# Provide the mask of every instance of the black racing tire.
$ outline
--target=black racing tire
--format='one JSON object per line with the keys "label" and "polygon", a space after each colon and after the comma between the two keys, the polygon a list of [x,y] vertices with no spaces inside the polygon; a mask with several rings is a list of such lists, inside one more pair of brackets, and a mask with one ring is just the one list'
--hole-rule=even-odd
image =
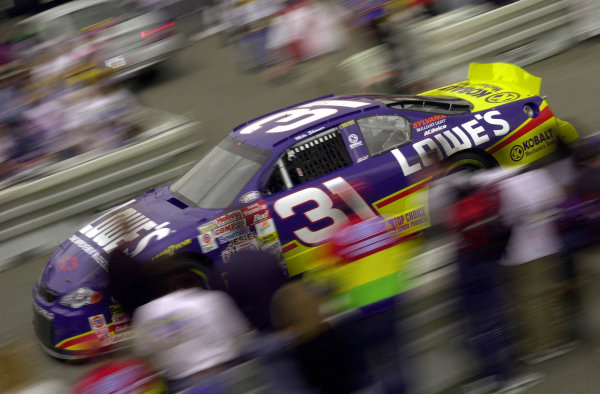
{"label": "black racing tire", "polygon": [[220,272],[212,261],[205,257],[200,255],[186,255],[185,258],[188,258],[193,263],[195,267],[191,269],[191,274],[196,280],[199,287],[208,290],[225,290],[226,287]]}
{"label": "black racing tire", "polygon": [[484,169],[488,169],[498,167],[498,162],[490,155],[484,152],[470,151],[462,151],[450,156],[447,160],[447,166],[446,173],[453,173],[457,171],[476,171]]}

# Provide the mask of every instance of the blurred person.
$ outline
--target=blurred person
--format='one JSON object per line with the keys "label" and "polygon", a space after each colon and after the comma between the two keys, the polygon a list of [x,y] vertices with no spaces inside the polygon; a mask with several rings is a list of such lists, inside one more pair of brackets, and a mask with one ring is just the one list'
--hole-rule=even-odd
{"label": "blurred person", "polygon": [[[276,256],[263,251],[246,250],[236,253],[227,264],[227,271],[224,276],[229,293],[257,333],[246,344],[245,351],[247,355],[257,357],[270,392],[301,393],[313,392],[314,388],[309,385],[310,381],[302,371],[297,352],[297,339],[301,334],[296,331],[284,330],[284,325],[279,320],[278,308],[283,300],[287,308],[291,299],[284,289],[288,288],[287,277]],[[293,314],[300,307],[303,313],[314,310],[314,303],[305,303],[292,305],[296,309],[286,311]]]}
{"label": "blurred person", "polygon": [[579,283],[581,292],[583,313],[581,324],[583,339],[590,341],[594,347],[600,346],[600,322],[597,316],[598,301],[600,298],[597,290],[600,277],[595,256],[598,254],[598,245],[600,245],[600,138],[597,134],[575,142],[573,148],[573,157],[577,165],[573,187],[573,202],[565,208],[559,220],[559,227],[566,235],[566,239],[572,251],[574,263],[578,271]]}
{"label": "blurred person", "polygon": [[475,174],[467,170],[458,171],[447,174],[439,152],[433,151],[429,153],[431,182],[429,199],[432,229],[425,233],[430,237],[443,235],[443,230],[448,231],[455,244],[456,254],[457,286],[461,314],[465,317],[467,341],[482,365],[473,382],[463,386],[465,392],[503,392],[539,383],[543,375],[520,373],[517,368],[517,357],[512,351],[513,344],[507,313],[507,304],[504,298],[504,285],[499,263],[504,256],[512,228],[503,221],[501,209],[504,203],[498,183],[507,176],[503,170],[486,170]]}
{"label": "blurred person", "polygon": [[367,392],[403,393],[408,391],[401,354],[402,337],[397,316],[397,307],[401,303],[402,293],[410,288],[409,280],[406,274],[407,262],[419,248],[419,243],[411,237],[400,238],[390,222],[380,216],[364,220],[354,219],[347,226],[337,230],[314,267],[306,275],[306,279],[317,288],[329,289],[328,301],[319,307],[320,311],[330,316],[326,320],[334,325],[331,334],[328,357],[319,361],[327,367],[335,366],[332,383],[331,377],[326,377],[325,382],[329,384],[326,391],[334,393]]}
{"label": "blurred person", "polygon": [[234,38],[234,46],[236,61],[243,70],[248,71],[259,71],[263,69],[265,65],[267,54],[267,41],[269,34],[269,25],[272,17],[280,11],[282,6],[277,0],[240,0],[229,3],[228,21],[230,33]]}
{"label": "blurred person", "polygon": [[[266,46],[269,65],[264,75],[267,80],[275,79],[287,74],[301,62],[317,58],[340,49],[344,43],[341,24],[340,11],[326,2],[311,0],[287,0],[285,8],[272,19],[268,34]],[[321,69],[324,65],[319,62],[311,62],[312,69]]]}
{"label": "blurred person", "polygon": [[138,262],[120,249],[113,252],[109,261],[109,276],[114,295],[132,319],[134,353],[148,359],[152,364],[167,380],[170,391],[176,392],[190,388],[206,390],[211,393],[229,393],[228,383],[221,373],[240,362],[241,354],[240,338],[249,331],[249,324],[230,297],[221,291],[209,291],[201,288],[202,282],[191,270],[197,267],[186,255],[168,256],[148,262]]}
{"label": "blurred person", "polygon": [[[71,387],[70,394],[87,394],[91,393],[106,394],[164,394],[168,393],[166,384],[161,376],[143,359],[132,358],[128,358],[123,360],[117,360],[108,362],[94,369],[86,374]],[[40,391],[40,394],[51,394],[49,393]]]}
{"label": "blurred person", "polygon": [[13,137],[8,128],[4,124],[0,123],[0,181],[6,178],[12,174],[15,168],[15,164],[13,156],[14,148],[14,144]]}
{"label": "blurred person", "polygon": [[507,254],[502,261],[509,278],[512,292],[512,303],[516,316],[519,349],[525,361],[532,364],[536,364],[564,354],[573,349],[575,344],[571,342],[566,322],[568,317],[564,300],[564,283],[560,277],[562,243],[554,223],[557,207],[566,199],[562,189],[552,178],[546,169],[541,168],[517,173],[502,181],[503,197],[503,216],[513,229],[507,246]]}

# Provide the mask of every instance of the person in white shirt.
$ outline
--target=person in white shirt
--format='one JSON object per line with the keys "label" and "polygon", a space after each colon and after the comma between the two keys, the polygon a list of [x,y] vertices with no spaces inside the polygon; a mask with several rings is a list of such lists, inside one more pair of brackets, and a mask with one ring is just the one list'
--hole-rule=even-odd
{"label": "person in white shirt", "polygon": [[574,347],[569,341],[568,331],[565,316],[565,306],[561,291],[562,284],[560,277],[562,243],[555,222],[558,205],[567,197],[562,188],[544,168],[518,173],[500,181],[503,219],[512,227],[505,258],[500,262],[506,266],[512,290],[514,309],[516,313],[521,352],[527,362],[536,364],[563,354]]}
{"label": "person in white shirt", "polygon": [[[133,342],[133,349],[136,355],[147,358],[160,373],[164,376],[173,392],[192,387],[223,391],[228,384],[220,373],[241,362],[243,335],[250,331],[250,325],[230,297],[224,292],[199,288],[199,279],[190,270],[195,266],[187,258],[178,256],[171,256],[141,264],[141,279],[137,279],[138,288],[143,294],[133,294],[139,298],[125,304],[128,309],[135,307],[132,314]],[[116,294],[127,296],[127,289]],[[127,287],[132,285],[124,282]]]}
{"label": "person in white shirt", "polygon": [[176,381],[189,378],[196,374],[202,373],[203,378],[223,370],[232,362],[241,356],[239,344],[236,338],[249,331],[249,325],[228,295],[223,292],[202,290],[198,288],[190,288],[175,291],[148,303],[136,309],[132,322],[134,329],[134,349],[136,353],[147,357],[159,371],[162,371],[167,380]]}

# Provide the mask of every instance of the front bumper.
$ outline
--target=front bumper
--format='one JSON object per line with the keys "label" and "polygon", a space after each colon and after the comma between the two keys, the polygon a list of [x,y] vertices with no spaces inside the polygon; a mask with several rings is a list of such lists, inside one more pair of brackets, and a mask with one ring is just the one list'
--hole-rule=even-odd
{"label": "front bumper", "polygon": [[[128,345],[131,334],[130,322],[125,318],[115,319],[115,315],[111,315],[111,308],[107,305],[89,305],[85,308],[75,309],[66,308],[58,304],[58,297],[48,302],[47,292],[42,286],[36,285],[33,290],[33,323],[34,331],[45,352],[56,358],[66,360],[73,360],[88,359],[115,351]],[[92,325],[93,318],[100,318],[101,324]]]}

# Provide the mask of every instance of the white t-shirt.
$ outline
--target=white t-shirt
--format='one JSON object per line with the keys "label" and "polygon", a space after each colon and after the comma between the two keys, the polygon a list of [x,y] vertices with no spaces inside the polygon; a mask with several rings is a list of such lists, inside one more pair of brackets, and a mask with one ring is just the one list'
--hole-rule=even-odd
{"label": "white t-shirt", "polygon": [[249,324],[229,296],[223,292],[188,289],[174,292],[143,305],[135,311],[132,321],[134,332],[133,346],[136,353],[148,358],[167,379],[180,379],[233,360],[241,355],[236,338],[250,330]]}
{"label": "white t-shirt", "polygon": [[500,182],[503,219],[512,226],[511,236],[507,248],[507,253],[502,263],[506,265],[515,265],[524,263],[560,252],[561,248],[561,241],[552,216],[556,212],[556,208],[566,197],[561,187],[545,169],[537,169],[508,177]]}

